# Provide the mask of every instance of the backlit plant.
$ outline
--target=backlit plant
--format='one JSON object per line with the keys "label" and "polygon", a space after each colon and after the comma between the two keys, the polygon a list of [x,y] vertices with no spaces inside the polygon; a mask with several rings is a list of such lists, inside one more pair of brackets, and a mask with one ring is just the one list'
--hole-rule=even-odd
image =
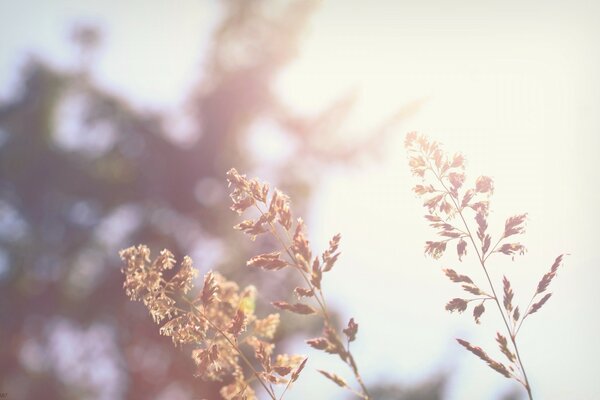
{"label": "backlit plant", "polygon": [[[204,276],[202,289],[194,291],[193,284],[198,273],[189,257],[185,257],[175,273],[175,257],[165,249],[151,262],[149,249],[144,244],[121,251],[124,267],[126,293],[133,300],[142,300],[156,323],[161,324],[160,333],[171,338],[175,344],[189,348],[197,368],[196,375],[206,380],[222,382],[221,395],[226,400],[256,399],[253,383],[257,383],[271,400],[281,400],[307,364],[307,358],[301,356],[275,355],[273,339],[280,320],[279,314],[273,313],[261,319],[255,315],[256,290],[252,285],[243,289],[217,273],[209,272]],[[459,284],[468,295],[451,299],[446,305],[446,311],[462,313],[471,307],[474,320],[479,325],[489,304],[496,305],[503,322],[502,332],[497,331],[495,339],[505,360],[498,361],[481,348],[461,339],[457,342],[499,373],[520,383],[532,400],[532,390],[516,339],[525,320],[538,311],[551,297],[548,288],[562,264],[564,254],[556,257],[550,269],[539,282],[527,306],[522,309],[514,303],[514,291],[508,278],[504,276],[501,282],[494,282],[489,272],[488,259],[495,255],[517,256],[525,254],[526,248],[514,238],[525,232],[526,213],[510,217],[504,222],[504,229],[493,237],[488,228],[489,202],[494,190],[493,180],[486,176],[478,177],[471,188],[465,187],[465,159],[458,153],[451,157],[442,151],[440,144],[416,133],[410,133],[405,140],[411,171],[423,181],[414,187],[415,194],[423,198],[427,221],[437,231],[439,238],[425,243],[425,253],[438,260],[452,244],[461,263],[470,252],[480,267],[484,284],[451,268],[444,268],[442,272],[453,282]],[[307,237],[303,219],[293,217],[289,197],[257,179],[249,179],[232,168],[227,174],[233,212],[252,215],[233,227],[253,239],[260,235],[270,235],[279,246],[266,253],[257,255],[247,261],[247,267],[276,273],[284,269],[291,269],[301,278],[302,285],[293,290],[294,301],[287,299],[270,303],[277,309],[305,316],[318,316],[323,326],[323,335],[305,341],[310,347],[336,356],[347,366],[355,381],[352,385],[336,373],[319,370],[322,375],[339,386],[366,400],[371,399],[350,348],[358,333],[358,325],[352,317],[343,329],[337,327],[328,308],[322,279],[335,265],[339,256],[340,234],[334,235],[325,251],[314,255]]]}
{"label": "backlit plant", "polygon": [[408,133],[405,144],[409,157],[409,164],[413,174],[421,179],[422,183],[414,186],[414,192],[425,200],[423,204],[427,210],[426,219],[439,235],[437,240],[426,242],[425,253],[436,259],[440,258],[451,244],[456,246],[457,259],[462,262],[470,246],[485,277],[486,286],[479,285],[469,276],[460,274],[450,267],[442,270],[452,282],[459,283],[468,294],[465,298],[454,298],[447,303],[446,311],[463,313],[472,304],[476,304],[472,309],[474,320],[478,325],[486,309],[486,301],[495,304],[503,320],[505,334],[498,332],[495,338],[501,352],[507,360],[503,363],[491,358],[484,350],[462,339],[457,339],[458,343],[474,354],[503,376],[514,379],[523,385],[532,400],[532,390],[517,343],[517,336],[525,320],[539,310],[552,295],[546,291],[562,263],[564,255],[557,256],[550,269],[539,282],[526,308],[522,309],[513,302],[514,293],[508,278],[504,276],[501,284],[492,282],[486,261],[493,255],[506,255],[513,258],[526,252],[526,248],[513,238],[524,233],[527,213],[506,218],[503,231],[493,237],[488,230],[489,200],[494,190],[493,179],[484,175],[476,179],[474,187],[465,189],[465,159],[460,153],[451,157],[442,150],[440,144],[416,133]]}
{"label": "backlit plant", "polygon": [[[124,262],[125,290],[130,299],[143,301],[156,323],[161,324],[160,334],[171,337],[175,345],[192,346],[191,355],[197,367],[196,375],[205,380],[223,382],[220,394],[225,399],[255,399],[256,395],[251,385],[255,379],[272,400],[282,399],[292,383],[297,380],[307,361],[307,357],[279,355],[273,360],[274,345],[272,341],[280,319],[276,313],[259,320],[254,313],[255,288],[251,286],[241,290],[236,283],[227,280],[217,273],[207,272],[202,289],[193,294],[193,283],[198,271],[192,267],[192,260],[185,256],[176,274],[170,273],[176,263],[173,255],[166,249],[151,263],[149,250],[144,244],[121,251],[120,255]],[[258,214],[257,220],[246,219],[233,228],[242,231],[253,239],[262,234],[271,233],[281,246],[281,250],[255,256],[247,262],[248,267],[272,271],[291,268],[297,271],[306,286],[293,289],[297,302],[277,301],[271,302],[275,308],[302,315],[319,315],[323,321],[323,336],[305,341],[312,348],[336,355],[349,367],[357,382],[359,389],[355,389],[344,379],[335,373],[319,370],[324,377],[361,398],[368,400],[369,395],[350,349],[350,343],[356,339],[358,325],[352,317],[345,328],[338,332],[326,304],[322,283],[323,275],[333,268],[339,256],[338,248],[341,236],[336,234],[331,240],[327,249],[320,255],[313,256],[302,219],[293,220],[288,196],[276,189],[271,192],[268,185],[256,179],[249,179],[232,169],[226,175],[232,190],[233,210],[240,214],[252,207]],[[248,347],[254,354],[253,361],[245,354]],[[274,387],[277,383],[283,387],[278,396]]]}
{"label": "backlit plant", "polygon": [[[273,361],[274,345],[271,341],[279,323],[279,314],[273,314],[259,320],[254,313],[255,288],[251,286],[241,290],[236,283],[227,280],[218,273],[209,272],[205,275],[202,289],[192,297],[193,282],[198,273],[189,257],[184,258],[177,272],[167,279],[164,274],[175,266],[175,259],[168,250],[163,250],[154,261],[150,263],[150,251],[146,246],[141,245],[121,251],[120,255],[126,264],[123,270],[125,277],[124,287],[131,300],[142,300],[156,323],[161,325],[160,334],[171,337],[174,344],[191,346],[191,355],[197,367],[196,375],[206,380],[226,382],[219,392],[224,399],[256,399],[255,393],[250,384],[256,379],[272,400],[278,399],[273,384],[285,386],[279,400],[292,383],[298,379],[307,359],[299,356],[277,355]],[[245,351],[246,347],[253,351],[255,360],[250,360]],[[245,368],[252,372],[247,376]]]}

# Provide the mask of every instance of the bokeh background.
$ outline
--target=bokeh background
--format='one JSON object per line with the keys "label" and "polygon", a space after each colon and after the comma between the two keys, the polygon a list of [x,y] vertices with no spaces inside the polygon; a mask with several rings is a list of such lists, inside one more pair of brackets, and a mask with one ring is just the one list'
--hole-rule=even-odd
{"label": "bokeh background", "polygon": [[[210,1],[0,1],[0,390],[11,399],[215,399],[215,386],[193,378],[190,358],[161,336],[142,306],[128,301],[123,292],[117,250],[142,241],[157,251],[168,246],[179,256],[190,254],[203,272],[212,267],[239,281],[257,285],[261,293],[259,313],[269,312],[267,302],[284,297],[294,285],[292,277],[252,273],[244,268],[245,259],[271,244],[267,241],[253,244],[231,228],[237,219],[229,210],[224,174],[231,166],[280,186],[292,196],[296,215],[305,215],[315,247],[324,248],[332,235],[342,231],[342,258],[324,285],[341,320],[353,316],[361,325],[354,351],[364,377],[379,399],[523,399],[524,392],[457,346],[457,335],[491,350],[498,317],[489,312],[480,327],[467,315],[448,315],[442,306],[458,293],[440,272],[442,266],[478,273],[472,259],[459,264],[452,256],[437,262],[423,256],[423,244],[435,235],[425,224],[402,146],[405,133],[416,129],[467,155],[469,176],[490,175],[497,181],[491,216],[499,230],[506,216],[528,211],[527,255],[514,260],[498,258],[492,266],[495,276],[510,276],[519,302],[526,303],[534,286],[559,253],[571,253],[553,286],[554,298],[523,327],[520,346],[537,399],[597,399],[600,395],[597,361],[600,357],[598,240],[600,97],[600,8],[592,1],[503,2],[246,0]],[[315,368],[339,371],[338,362],[308,349],[301,341],[320,327],[287,317],[279,339],[283,348],[310,355],[310,365],[287,399],[337,399],[346,396],[316,373]]]}

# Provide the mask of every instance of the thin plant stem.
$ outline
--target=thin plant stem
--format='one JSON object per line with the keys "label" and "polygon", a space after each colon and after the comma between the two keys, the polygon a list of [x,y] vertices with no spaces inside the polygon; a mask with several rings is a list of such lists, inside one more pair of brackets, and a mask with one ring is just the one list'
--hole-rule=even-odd
{"label": "thin plant stem", "polygon": [[535,293],[532,297],[528,305],[524,314],[524,316],[521,320],[519,324],[516,328],[515,333],[515,338],[518,333],[524,321],[527,317],[529,315],[529,311],[533,302],[535,298],[537,293]]}
{"label": "thin plant stem", "polygon": [[[484,258],[475,242],[474,238],[459,206],[455,199],[437,172],[432,168],[430,163],[429,168],[432,171],[436,178],[450,196],[450,198],[464,225],[470,240],[476,252],[480,264],[484,272],[492,292],[496,304],[498,308],[514,348],[520,368],[523,374],[524,381],[523,385],[527,391],[529,399],[533,400],[531,389],[527,375],[518,348],[515,335],[510,327],[497,295],[496,291],[485,264],[487,257]],[[493,247],[495,248],[499,242]]]}
{"label": "thin plant stem", "polygon": [[[273,223],[269,221],[270,231],[283,248],[290,259],[294,268],[298,271],[309,288],[314,293],[314,297],[320,307],[326,326],[330,328],[340,343],[343,342],[335,329],[330,316],[322,289],[315,289],[310,280],[302,269],[284,241],[282,239]],[[363,392],[360,396],[366,400],[371,398],[358,369],[355,359],[348,348],[347,353],[347,362]],[[264,216],[264,212],[256,202],[255,205],[260,214]],[[289,242],[292,242],[289,232],[285,231]],[[347,388],[356,394],[360,394],[357,392],[351,388]]]}
{"label": "thin plant stem", "polygon": [[277,400],[277,399],[272,388],[269,388],[254,367],[251,362],[239,348],[227,335],[224,331],[223,331],[210,320],[194,303],[187,298],[183,297],[183,300],[191,306],[193,312],[195,312],[202,318],[226,340],[239,355],[242,359],[252,371],[254,375],[262,386],[267,392],[272,400]]}

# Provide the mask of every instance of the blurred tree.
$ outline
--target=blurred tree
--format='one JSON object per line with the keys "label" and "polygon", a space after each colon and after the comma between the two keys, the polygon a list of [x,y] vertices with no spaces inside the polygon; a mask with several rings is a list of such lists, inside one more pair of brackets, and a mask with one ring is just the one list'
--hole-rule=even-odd
{"label": "blurred tree", "polygon": [[[248,243],[233,232],[234,217],[230,211],[224,177],[230,166],[249,172],[263,167],[248,148],[253,125],[258,121],[271,121],[288,140],[290,151],[282,161],[269,166],[268,177],[294,196],[294,208],[300,213],[304,208],[317,172],[324,165],[356,159],[371,142],[348,144],[331,138],[352,104],[346,97],[316,116],[297,116],[276,97],[272,87],[277,74],[295,57],[303,29],[318,2],[305,0],[276,3],[257,0],[224,0],[222,20],[216,29],[202,81],[191,93],[186,112],[175,126],[168,114],[140,112],[128,101],[97,86],[89,69],[95,50],[101,43],[101,34],[91,26],[79,25],[71,36],[79,51],[80,65],[76,70],[62,70],[41,59],[31,59],[24,70],[20,90],[0,106],[0,386],[11,398],[34,399],[117,398],[140,399],[215,398],[215,387],[192,378],[193,364],[183,352],[174,351],[170,342],[161,337],[143,308],[129,302],[124,295],[117,250],[140,241],[156,249],[168,247],[178,255],[191,254],[202,271],[218,267],[237,280],[259,282],[261,275],[251,276],[242,266],[249,255]],[[293,280],[263,284],[263,291],[288,293]],[[377,129],[372,143],[379,143],[383,134],[406,113],[406,109]]]}
{"label": "blurred tree", "polygon": [[382,382],[376,385],[376,388],[371,393],[374,399],[383,400],[439,400],[443,399],[447,378],[445,375],[440,376],[415,385],[400,385],[396,383],[388,383]]}

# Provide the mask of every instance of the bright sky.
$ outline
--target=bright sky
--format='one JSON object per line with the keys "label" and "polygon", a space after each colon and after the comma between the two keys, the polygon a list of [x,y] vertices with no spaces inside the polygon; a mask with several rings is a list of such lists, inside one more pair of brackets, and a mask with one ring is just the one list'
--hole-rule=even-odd
{"label": "bright sky", "polygon": [[[496,181],[492,218],[499,228],[507,216],[529,211],[528,233],[523,240],[530,252],[514,262],[499,258],[491,267],[500,280],[505,273],[515,285],[516,301],[525,306],[535,285],[560,252],[572,253],[552,287],[555,295],[538,315],[533,316],[520,335],[522,353],[537,399],[591,399],[600,397],[596,360],[600,359],[600,325],[596,308],[600,299],[596,224],[600,222],[599,169],[596,153],[600,147],[600,49],[598,45],[600,8],[592,2],[490,2],[425,0],[418,2],[327,1],[311,23],[299,60],[282,75],[278,88],[284,98],[300,110],[317,110],[348,90],[359,89],[359,102],[348,124],[352,131],[365,129],[414,99],[427,99],[418,113],[398,129],[398,136],[385,146],[385,156],[379,162],[348,170],[339,170],[326,177],[313,206],[312,231],[316,243],[324,246],[331,234],[343,232],[342,259],[326,285],[330,301],[341,305],[361,323],[355,354],[369,381],[382,375],[408,382],[444,369],[456,371],[447,395],[449,400],[494,398],[513,386],[456,345],[452,338],[460,335],[496,354],[493,337],[500,322],[491,306],[478,327],[468,315],[450,315],[442,309],[447,300],[461,293],[441,275],[440,268],[451,266],[475,276],[480,272],[471,258],[459,265],[452,256],[440,262],[423,257],[423,243],[436,237],[422,219],[422,207],[410,190],[415,181],[410,175],[402,143],[405,132],[417,129],[444,143],[449,152],[460,151],[467,155],[469,175],[490,174]],[[31,1],[0,2],[0,13],[21,24],[0,24],[4,44],[0,48],[0,96],[5,94],[26,49],[34,49],[59,60],[70,57],[65,39],[67,23],[81,16],[102,20],[109,36],[97,69],[101,82],[138,100],[144,106],[176,106],[198,63],[217,12],[208,3],[187,0],[175,9],[167,2],[99,2],[58,1],[42,3]],[[313,373],[302,378],[331,388]],[[300,399],[307,395],[297,389],[289,399]]]}
{"label": "bright sky", "polygon": [[313,110],[346,89],[359,88],[360,100],[349,126],[368,126],[417,98],[427,98],[421,110],[398,130],[398,140],[386,147],[387,155],[379,164],[334,175],[325,182],[315,206],[320,244],[334,231],[344,232],[343,259],[331,286],[339,303],[361,322],[361,338],[356,348],[369,358],[359,358],[369,371],[407,378],[424,376],[442,365],[457,372],[447,399],[482,399],[510,389],[509,383],[451,341],[452,336],[464,337],[496,354],[493,338],[501,323],[491,306],[481,326],[476,326],[469,315],[448,315],[443,309],[445,301],[460,294],[442,275],[439,268],[453,266],[482,279],[472,258],[459,265],[452,256],[438,263],[421,255],[424,242],[435,237],[422,218],[422,208],[410,189],[415,182],[409,173],[402,142],[405,133],[415,129],[443,142],[448,150],[465,153],[471,178],[483,173],[494,177],[496,184],[492,217],[500,227],[507,216],[527,211],[531,215],[524,241],[530,253],[514,262],[499,258],[492,268],[500,281],[503,273],[511,277],[518,300],[525,306],[533,289],[559,252],[573,253],[553,287],[555,295],[546,307],[523,327],[520,347],[537,397],[545,399],[596,399],[600,394],[595,364],[600,355],[597,282],[599,256],[594,249],[599,219],[598,163],[594,154],[599,148],[600,52],[596,42],[600,32],[596,22],[600,9],[583,3],[515,2],[456,2],[422,1],[409,6],[404,2],[329,2],[314,21],[301,58],[282,80],[282,93],[301,108]]}
{"label": "bright sky", "polygon": [[60,65],[67,65],[75,59],[74,49],[69,40],[70,30],[74,22],[89,21],[99,24],[105,35],[98,61],[94,66],[96,75],[104,86],[124,93],[144,107],[174,107],[183,100],[182,95],[194,80],[199,79],[198,72],[201,61],[199,57],[209,43],[211,30],[216,21],[218,10],[208,2],[192,0],[180,0],[175,8],[171,2],[161,0],[153,1],[151,7],[145,0],[129,0],[125,2],[93,0],[59,0],[40,2],[34,0],[14,1],[0,0],[0,34],[3,39],[0,48],[0,76],[2,80],[0,96],[4,96],[16,79],[19,68],[30,54],[40,54]]}

